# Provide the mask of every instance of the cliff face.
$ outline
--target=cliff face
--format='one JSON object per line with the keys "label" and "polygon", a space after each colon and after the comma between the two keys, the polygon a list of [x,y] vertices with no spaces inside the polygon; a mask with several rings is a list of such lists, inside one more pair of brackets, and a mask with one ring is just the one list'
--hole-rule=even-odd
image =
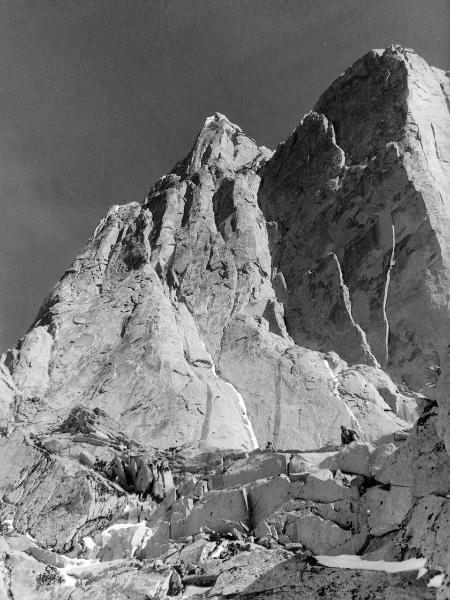
{"label": "cliff face", "polygon": [[384,52],[373,51],[364,57],[338,79],[323,95],[312,113],[305,117],[289,139],[281,145],[264,169],[259,201],[267,218],[273,221],[279,231],[273,242],[276,270],[290,334],[298,344],[324,351],[333,349],[348,361],[380,365],[400,383],[432,395],[438,376],[438,369],[448,353],[448,324],[449,226],[450,145],[448,133],[450,122],[444,75],[429,66],[413,52],[391,49]]}
{"label": "cliff face", "polygon": [[[448,141],[444,134],[449,117],[440,75],[412,53],[393,50],[370,53],[337,80],[273,156],[218,113],[206,121],[189,156],[152,187],[145,203],[114,207],[43,306],[34,327],[5,360],[24,399],[38,397],[49,405],[48,418],[65,414],[77,403],[105,409],[132,437],[156,446],[200,440],[211,446],[251,448],[270,439],[282,447],[312,448],[339,441],[337,423],[359,427],[369,441],[402,427],[366,371],[355,373],[321,353],[336,352],[350,365],[361,364],[384,368],[397,382],[421,393],[432,394],[447,348],[447,207],[442,201],[448,192]],[[366,426],[367,412],[352,401],[353,389],[347,389],[349,377],[371,412],[378,412],[378,430]]]}
{"label": "cliff face", "polygon": [[[153,186],[143,205],[133,204],[112,208],[83,251],[50,295],[30,332],[8,355],[5,362],[25,400],[38,397],[48,405],[47,418],[64,417],[76,403],[103,409],[132,437],[151,446],[177,445],[199,440],[208,446],[251,449],[268,440],[283,448],[314,448],[339,441],[339,423],[356,426],[370,441],[404,426],[362,372],[347,371],[347,364],[295,344],[285,326],[283,297],[276,298],[280,273],[274,268],[269,239],[279,224],[267,222],[259,206],[260,170],[272,153],[259,147],[224,117],[218,114],[207,120],[189,156]],[[358,407],[351,397],[354,389],[370,408]],[[379,416],[376,428],[365,424],[371,411]],[[277,155],[267,163],[267,169],[275,168]],[[341,350],[331,344],[322,350]],[[346,373],[352,382],[349,390]]]}
{"label": "cliff face", "polygon": [[[28,333],[3,356],[0,366],[0,414],[3,436],[0,454],[13,466],[0,472],[4,518],[11,518],[15,532],[31,534],[40,548],[101,561],[138,556],[145,561],[158,557],[164,543],[197,535],[206,524],[210,531],[284,540],[284,548],[260,560],[286,562],[289,544],[300,544],[316,554],[360,553],[394,559],[425,554],[435,569],[444,570],[447,558],[442,539],[418,525],[430,516],[424,497],[439,503],[439,519],[444,519],[450,484],[445,474],[448,467],[450,404],[448,397],[450,326],[449,294],[450,264],[450,86],[447,74],[426,64],[413,51],[392,47],[368,53],[335,81],[276,152],[260,147],[220,113],[207,119],[189,155],[152,186],[144,202],[112,207],[78,256],[45,301]],[[238,457],[271,441],[280,451],[322,451],[340,444],[340,424],[356,429],[362,443],[350,454],[302,454],[295,460],[302,477],[280,482],[268,492],[256,480],[286,472],[286,455],[257,455],[227,472],[224,457]],[[153,524],[111,545],[105,529],[130,513],[130,503]],[[160,467],[165,499],[158,509],[146,500],[161,501],[152,462],[167,460],[176,478]],[[154,576],[155,596],[167,581]],[[349,595],[357,593],[352,581],[341,583]],[[406,443],[400,441],[419,417],[419,422]],[[186,471],[198,474],[192,486],[185,479]],[[366,593],[382,584],[368,578]],[[255,515],[263,497],[267,512]],[[83,551],[82,539],[92,539]]]}

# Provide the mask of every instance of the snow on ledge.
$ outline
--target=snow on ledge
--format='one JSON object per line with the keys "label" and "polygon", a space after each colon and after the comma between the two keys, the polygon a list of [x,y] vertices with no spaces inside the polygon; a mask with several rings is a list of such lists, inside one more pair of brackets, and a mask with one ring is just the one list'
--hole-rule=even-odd
{"label": "snow on ledge", "polygon": [[413,558],[398,562],[392,562],[380,560],[376,561],[371,561],[355,555],[346,555],[332,556],[320,555],[315,557],[319,564],[323,566],[330,567],[348,569],[357,569],[378,571],[382,571],[390,573],[395,573],[418,570],[418,578],[424,575],[427,571],[425,567],[426,562],[426,558]]}
{"label": "snow on ledge", "polygon": [[438,588],[442,585],[445,575],[446,574],[438,574],[431,578],[427,585],[427,587],[434,588]]}

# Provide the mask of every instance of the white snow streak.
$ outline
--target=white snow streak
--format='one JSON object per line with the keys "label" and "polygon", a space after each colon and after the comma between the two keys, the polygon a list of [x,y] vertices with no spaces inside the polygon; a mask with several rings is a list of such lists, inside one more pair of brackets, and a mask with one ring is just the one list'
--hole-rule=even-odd
{"label": "white snow streak", "polygon": [[380,560],[378,561],[370,561],[355,555],[346,555],[332,556],[320,555],[315,557],[320,565],[330,567],[348,569],[358,569],[365,570],[382,571],[390,573],[395,573],[418,570],[418,579],[426,573],[426,558],[413,558],[398,562],[392,562]]}
{"label": "white snow streak", "polygon": [[252,449],[255,450],[259,447],[258,442],[256,437],[250,420],[248,414],[246,406],[244,400],[242,396],[231,383],[225,381],[225,384],[231,388],[234,392],[238,399],[239,405],[241,409],[242,413],[242,420],[251,440],[253,447]]}
{"label": "white snow streak", "polygon": [[395,254],[395,228],[392,222],[392,248],[389,265],[387,271],[385,285],[384,289],[382,309],[383,313],[383,317],[385,324],[385,361],[387,365],[389,357],[389,351],[388,344],[389,332],[390,328],[386,310],[386,307],[392,269],[395,264],[394,256]]}
{"label": "white snow streak", "polygon": [[242,396],[234,386],[217,375],[214,363],[211,355],[207,351],[204,343],[199,336],[202,347],[210,362],[213,375],[223,383],[231,388],[236,396],[242,413],[242,419],[244,427],[247,431],[251,441],[252,445],[252,450],[255,450],[259,448],[259,445],[250,420],[244,400]]}

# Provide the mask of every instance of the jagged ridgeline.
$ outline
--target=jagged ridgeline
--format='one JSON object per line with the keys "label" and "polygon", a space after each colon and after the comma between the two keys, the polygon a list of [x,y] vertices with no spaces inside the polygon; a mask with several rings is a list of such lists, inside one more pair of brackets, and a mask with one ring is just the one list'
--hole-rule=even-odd
{"label": "jagged ridgeline", "polygon": [[[0,588],[5,597],[79,600],[116,594],[115,598],[161,598],[191,583],[209,584],[211,596],[280,597],[366,598],[395,599],[436,597],[436,587],[426,587],[432,576],[440,585],[450,560],[448,549],[450,488],[448,370],[450,339],[450,80],[447,73],[430,66],[411,50],[394,47],[369,52],[336,80],[274,153],[257,143],[219,112],[206,120],[189,154],[152,186],[144,202],[111,207],[79,255],[47,297],[28,333],[3,355],[0,365],[0,483],[4,565]],[[311,566],[310,555],[364,554],[367,560],[413,561],[402,576],[370,571]],[[342,425],[357,431],[358,442],[340,450]],[[427,561],[428,576],[416,581],[414,570]],[[280,573],[285,572],[293,591],[284,590]],[[278,451],[274,453],[259,452],[269,441]],[[444,582],[438,597],[447,598]]]}

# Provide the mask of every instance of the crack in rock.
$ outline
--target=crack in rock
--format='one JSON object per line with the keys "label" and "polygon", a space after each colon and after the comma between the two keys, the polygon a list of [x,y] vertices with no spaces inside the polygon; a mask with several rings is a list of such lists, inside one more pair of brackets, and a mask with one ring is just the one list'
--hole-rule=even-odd
{"label": "crack in rock", "polygon": [[345,283],[341,266],[338,258],[335,252],[330,252],[329,255],[333,256],[338,270],[341,288],[345,307],[351,322],[361,336],[361,344],[364,350],[365,355],[370,362],[372,366],[379,368],[380,364],[372,352],[365,332],[359,324],[354,319],[352,312],[352,307],[349,289]]}

